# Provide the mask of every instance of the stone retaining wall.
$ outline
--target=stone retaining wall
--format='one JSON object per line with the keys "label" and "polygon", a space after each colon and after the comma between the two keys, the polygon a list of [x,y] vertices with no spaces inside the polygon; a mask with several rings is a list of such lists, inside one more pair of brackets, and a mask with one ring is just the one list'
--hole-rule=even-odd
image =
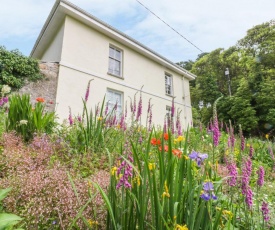
{"label": "stone retaining wall", "polygon": [[40,80],[36,82],[30,82],[20,89],[19,92],[21,94],[25,93],[29,93],[31,97],[31,102],[35,103],[37,97],[41,97],[45,99],[45,109],[48,111],[54,111],[56,106],[56,99],[57,83],[58,77],[59,65],[58,63],[48,62],[41,62],[39,65],[40,71],[44,77]]}

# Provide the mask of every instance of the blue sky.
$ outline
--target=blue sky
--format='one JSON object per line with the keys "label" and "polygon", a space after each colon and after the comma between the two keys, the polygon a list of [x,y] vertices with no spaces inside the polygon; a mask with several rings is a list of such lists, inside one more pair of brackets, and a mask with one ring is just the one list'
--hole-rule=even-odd
{"label": "blue sky", "polygon": [[[217,48],[227,48],[233,45],[240,39],[245,36],[247,30],[252,27],[275,18],[275,0],[188,0],[139,0],[189,40],[205,52],[209,52]],[[195,48],[142,7],[136,0],[71,0],[71,2],[102,20],[130,36],[174,62],[190,60],[195,60],[200,51]],[[0,46],[4,46],[9,50],[18,49],[25,55],[29,55],[37,37],[51,9],[54,4],[55,0],[0,0]]]}

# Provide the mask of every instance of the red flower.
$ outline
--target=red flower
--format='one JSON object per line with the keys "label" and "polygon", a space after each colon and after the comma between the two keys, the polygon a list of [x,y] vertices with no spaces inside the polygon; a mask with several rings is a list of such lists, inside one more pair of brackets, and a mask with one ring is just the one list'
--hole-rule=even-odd
{"label": "red flower", "polygon": [[44,98],[40,97],[36,98],[37,103],[38,102],[42,102],[41,103],[45,102]]}
{"label": "red flower", "polygon": [[162,142],[158,139],[154,138],[151,139],[151,144],[154,145],[160,145],[161,143]]}
{"label": "red flower", "polygon": [[164,139],[167,140],[169,139],[169,137],[168,133],[164,133],[163,136]]}
{"label": "red flower", "polygon": [[182,152],[178,149],[174,149],[173,148],[172,153],[179,158],[181,158]]}
{"label": "red flower", "polygon": [[[167,152],[168,152],[168,146],[166,145],[164,145],[164,151]],[[159,150],[162,151],[162,146],[159,146]]]}

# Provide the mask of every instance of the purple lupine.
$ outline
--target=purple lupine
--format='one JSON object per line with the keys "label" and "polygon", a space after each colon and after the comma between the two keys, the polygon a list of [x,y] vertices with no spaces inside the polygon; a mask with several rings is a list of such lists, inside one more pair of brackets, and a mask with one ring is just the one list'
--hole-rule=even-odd
{"label": "purple lupine", "polygon": [[104,114],[105,114],[106,117],[108,113],[108,111],[109,107],[108,109],[109,105],[109,101],[107,101]]}
{"label": "purple lupine", "polygon": [[1,107],[4,103],[2,98],[0,98],[0,105]]}
{"label": "purple lupine", "polygon": [[201,195],[199,196],[203,199],[207,201],[211,199],[216,200],[217,200],[217,196],[214,193],[214,187],[212,182],[207,182],[203,183],[203,191]]}
{"label": "purple lupine", "polygon": [[213,138],[214,146],[218,146],[219,143],[220,133],[219,129],[218,122],[217,118],[215,118],[213,128]]}
{"label": "purple lupine", "polygon": [[96,106],[96,111],[95,115],[98,116],[99,114],[99,102]]}
{"label": "purple lupine", "polygon": [[164,131],[162,132],[167,133],[167,125],[166,118],[164,118],[164,125],[163,129]]}
{"label": "purple lupine", "polygon": [[139,121],[140,118],[142,113],[142,95],[140,92],[140,97],[138,105],[137,113],[136,117],[136,121]]}
{"label": "purple lupine", "polygon": [[119,124],[121,129],[124,130],[125,126],[124,118],[125,120],[125,118],[123,114],[122,114],[120,118],[120,123]]}
{"label": "purple lupine", "polygon": [[245,139],[243,135],[241,137],[241,151],[244,151],[245,147]]}
{"label": "purple lupine", "polygon": [[217,107],[217,102],[218,102],[220,98],[219,98],[214,102],[213,109],[213,129],[212,127],[213,135],[213,142],[215,147],[218,146],[219,142],[219,139],[221,134],[220,133],[218,120],[217,111],[216,105]]}
{"label": "purple lupine", "polygon": [[253,201],[253,193],[250,187],[251,186],[248,186],[246,192],[245,196],[246,194],[245,201],[247,205],[250,210],[252,209]]}
{"label": "purple lupine", "polygon": [[274,163],[273,167],[273,171],[275,171],[275,160],[273,150],[271,144],[268,148],[269,153]]}
{"label": "purple lupine", "polygon": [[[122,175],[119,180],[118,184],[116,185],[116,189],[118,189],[123,186],[130,189],[131,188],[131,184],[129,183],[130,179],[131,178],[133,174],[133,170],[132,166],[128,164],[125,160],[123,160],[119,167],[117,171],[117,176],[120,176],[121,173]],[[132,153],[130,150],[130,146],[129,142],[126,142],[124,146],[124,149],[123,154],[126,155],[127,155],[127,159],[129,162],[133,163],[133,160]]]}
{"label": "purple lupine", "polygon": [[78,116],[77,119],[79,122],[82,122],[82,120],[81,116]]}
{"label": "purple lupine", "polygon": [[227,162],[227,165],[226,166],[228,171],[229,177],[229,179],[227,181],[228,185],[231,186],[236,186],[237,182],[237,179],[238,173],[236,164],[233,162]]}
{"label": "purple lupine", "polygon": [[149,131],[151,131],[152,127],[152,106],[150,106],[149,119],[149,123],[148,121],[149,125]]}
{"label": "purple lupine", "polygon": [[179,120],[178,125],[178,127],[177,132],[178,136],[182,136],[182,130],[181,123]]}
{"label": "purple lupine", "polygon": [[69,117],[68,118],[70,126],[71,125],[73,125],[73,120],[70,106],[69,109]]}
{"label": "purple lupine", "polygon": [[264,201],[263,201],[261,209],[263,216],[264,221],[267,222],[270,220],[269,212],[268,203]]}
{"label": "purple lupine", "polygon": [[196,161],[197,165],[200,167],[203,161],[208,158],[208,154],[203,154],[198,152],[192,151],[190,155],[189,153],[189,158],[195,161]]}
{"label": "purple lupine", "polygon": [[94,79],[90,79],[92,80],[89,80],[86,91],[85,96],[85,102],[87,102],[89,97],[90,89],[90,82]]}
{"label": "purple lupine", "polygon": [[3,102],[4,104],[8,102],[8,97],[3,97]]}
{"label": "purple lupine", "polygon": [[138,93],[135,93],[134,98],[133,107],[133,111],[132,112],[134,117],[136,110],[136,94]]}
{"label": "purple lupine", "polygon": [[172,101],[171,114],[171,118],[173,119],[175,111],[174,98],[173,96]]}
{"label": "purple lupine", "polygon": [[124,116],[126,120],[127,116],[127,102],[126,100],[125,107],[125,116]]}
{"label": "purple lupine", "polygon": [[250,144],[249,153],[249,157],[252,159],[254,151],[254,149],[252,145],[253,144]]}
{"label": "purple lupine", "polygon": [[242,193],[245,197],[245,201],[249,209],[253,208],[252,207],[253,201],[253,193],[249,185],[251,173],[252,173],[252,162],[250,158],[248,158],[243,162],[242,175],[242,182],[241,186],[242,190]]}
{"label": "purple lupine", "polygon": [[259,187],[262,187],[264,183],[264,179],[265,171],[263,167],[261,165],[257,171],[258,177],[257,183]]}

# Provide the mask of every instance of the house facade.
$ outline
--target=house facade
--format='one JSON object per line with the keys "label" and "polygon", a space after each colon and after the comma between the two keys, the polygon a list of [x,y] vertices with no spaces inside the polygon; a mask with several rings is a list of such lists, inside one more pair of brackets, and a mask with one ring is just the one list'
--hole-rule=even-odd
{"label": "house facade", "polygon": [[105,95],[110,107],[117,103],[119,111],[123,112],[127,100],[128,112],[129,110],[130,101],[138,91],[137,100],[139,97],[139,93],[142,92],[143,113],[141,122],[145,125],[146,117],[147,103],[151,98],[153,121],[154,125],[163,125],[165,116],[171,108],[171,104],[172,98],[174,98],[175,108],[181,110],[181,122],[184,129],[192,123],[192,117],[189,86],[189,81],[195,79],[196,76],[180,67],[126,35],[65,0],[57,0],[34,46],[30,56],[45,62],[55,62],[59,63],[59,71],[56,95],[56,109],[59,119],[68,119],[69,106],[73,114],[76,115],[81,113],[83,108],[82,98],[84,97],[88,81],[93,79],[90,86],[90,95],[87,106],[94,108],[96,104],[103,101]]}

